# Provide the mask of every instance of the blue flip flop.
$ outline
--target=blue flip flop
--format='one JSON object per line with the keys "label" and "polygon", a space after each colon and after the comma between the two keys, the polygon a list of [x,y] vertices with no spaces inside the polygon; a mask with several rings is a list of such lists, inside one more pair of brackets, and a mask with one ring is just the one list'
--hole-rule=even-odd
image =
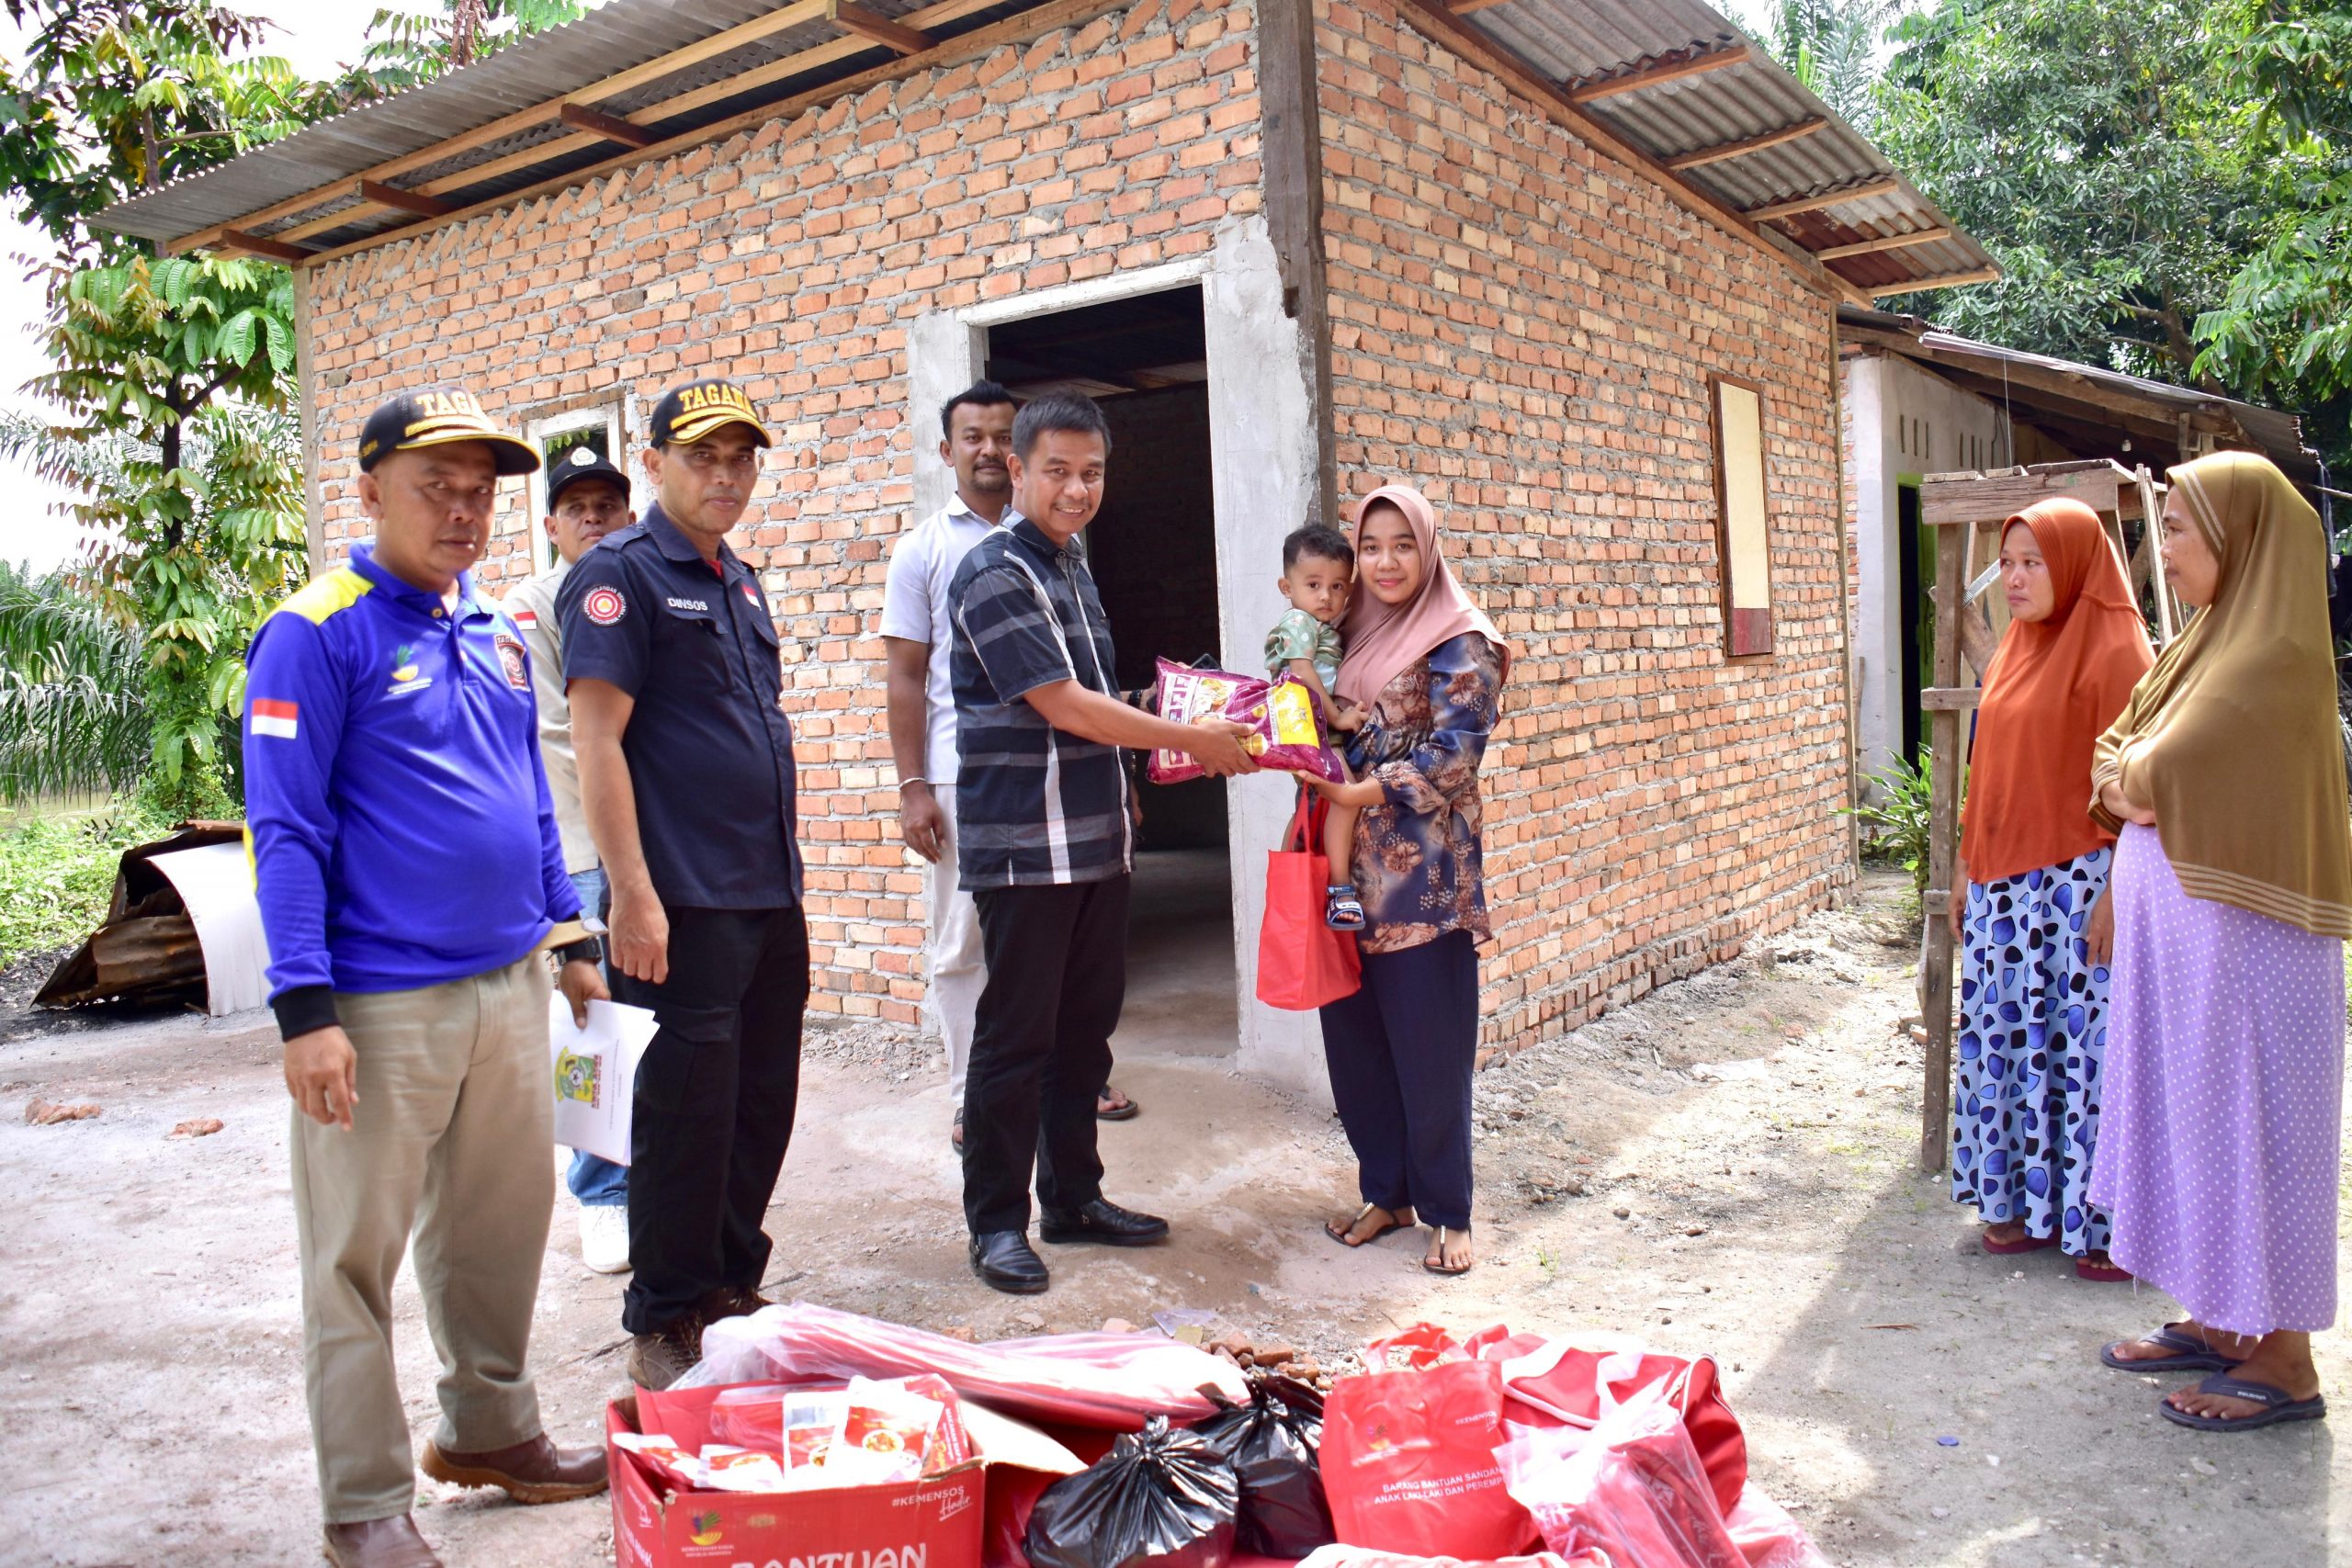
{"label": "blue flip flop", "polygon": [[2218,1372],[2197,1383],[2193,1392],[2245,1400],[2264,1406],[2256,1415],[2234,1418],[2212,1416],[2183,1412],[2167,1402],[2160,1402],[2160,1415],[2172,1423],[2202,1431],[2230,1431],[2249,1430],[2287,1422],[2324,1419],[2327,1412],[2324,1395],[2298,1401],[2277,1386],[2240,1379]]}
{"label": "blue flip flop", "polygon": [[[2104,1347],[2099,1357],[2104,1365],[2119,1371],[2153,1374],[2194,1371],[2226,1372],[2239,1363],[2215,1351],[2206,1342],[2181,1332],[2181,1324],[2168,1323],[2137,1341],[2114,1341]],[[2176,1351],[2172,1356],[2135,1359],[2121,1358],[2116,1352],[2122,1347],[2139,1343],[2155,1344]]]}

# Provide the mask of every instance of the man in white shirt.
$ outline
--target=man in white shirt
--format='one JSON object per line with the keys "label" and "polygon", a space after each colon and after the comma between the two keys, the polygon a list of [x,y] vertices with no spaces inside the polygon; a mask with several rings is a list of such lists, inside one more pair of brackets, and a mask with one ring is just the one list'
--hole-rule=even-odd
{"label": "man in white shirt", "polygon": [[[602,918],[605,880],[584,817],[572,741],[556,605],[559,591],[573,562],[605,536],[634,523],[626,476],[587,446],[579,446],[547,464],[547,532],[560,557],[553,570],[526,580],[506,594],[502,606],[516,624],[530,655],[540,746],[569,874],[586,915]],[[627,1169],[583,1151],[574,1151],[566,1183],[578,1202],[582,1259],[587,1268],[604,1274],[629,1269]]]}
{"label": "man in white shirt", "polygon": [[[955,707],[949,672],[948,586],[967,553],[1001,523],[1012,496],[1009,467],[1015,403],[1006,388],[985,379],[958,393],[943,408],[940,457],[955,469],[958,493],[945,507],[900,536],[890,556],[880,628],[886,645],[888,727],[899,781],[901,838],[931,866],[927,874],[929,1002],[946,1048],[955,1115],[951,1137],[961,1149],[966,1072],[978,999],[987,981],[980,930],[972,894],[959,888],[956,844],[955,782],[958,765]],[[1139,1108],[1114,1087],[1106,1087],[1096,1109],[1102,1120],[1126,1120]]]}

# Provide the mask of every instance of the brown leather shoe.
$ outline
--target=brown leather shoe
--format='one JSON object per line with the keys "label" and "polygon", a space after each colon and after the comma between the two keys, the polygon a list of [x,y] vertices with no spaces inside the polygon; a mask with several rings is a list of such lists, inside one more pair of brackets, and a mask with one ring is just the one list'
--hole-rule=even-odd
{"label": "brown leather shoe", "polygon": [[323,1528],[323,1551],[328,1561],[338,1568],[444,1568],[443,1560],[436,1555],[417,1529],[410,1514],[350,1523],[327,1523]]}
{"label": "brown leather shoe", "polygon": [[638,1387],[655,1391],[665,1390],[701,1359],[701,1337],[705,1323],[700,1312],[691,1312],[651,1333],[634,1335],[627,1358],[627,1373]]}
{"label": "brown leather shoe", "polygon": [[560,1449],[544,1433],[528,1440],[491,1452],[473,1454],[444,1452],[429,1438],[421,1455],[419,1468],[435,1480],[464,1487],[498,1486],[518,1504],[534,1505],[566,1501],[600,1494],[607,1485],[606,1456],[600,1448]]}
{"label": "brown leather shoe", "polygon": [[728,1317],[747,1315],[775,1303],[751,1286],[733,1285],[720,1287],[707,1293],[699,1304],[699,1312],[706,1325]]}

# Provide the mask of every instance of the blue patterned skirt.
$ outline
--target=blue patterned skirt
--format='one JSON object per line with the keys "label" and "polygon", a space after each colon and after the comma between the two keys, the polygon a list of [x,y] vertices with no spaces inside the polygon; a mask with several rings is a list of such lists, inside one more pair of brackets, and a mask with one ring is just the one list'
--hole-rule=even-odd
{"label": "blue patterned skirt", "polygon": [[2086,936],[2091,908],[2107,886],[2113,851],[2105,847],[2064,863],[1967,889],[1952,1138],[1953,1199],[1974,1205],[1987,1223],[2020,1221],[2033,1238],[2058,1237],[2064,1254],[2078,1258],[2109,1247],[2109,1221],[2086,1198],[2098,1120],[2109,981],[2109,968],[2089,962]]}

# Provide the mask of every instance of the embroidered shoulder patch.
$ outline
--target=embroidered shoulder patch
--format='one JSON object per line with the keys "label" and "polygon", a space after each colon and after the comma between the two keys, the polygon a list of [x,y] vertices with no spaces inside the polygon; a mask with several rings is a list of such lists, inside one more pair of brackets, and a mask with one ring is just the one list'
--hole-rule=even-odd
{"label": "embroidered shoulder patch", "polygon": [[582,612],[592,623],[601,626],[609,626],[620,620],[626,613],[626,602],[620,592],[613,587],[601,585],[589,591],[582,600]]}

